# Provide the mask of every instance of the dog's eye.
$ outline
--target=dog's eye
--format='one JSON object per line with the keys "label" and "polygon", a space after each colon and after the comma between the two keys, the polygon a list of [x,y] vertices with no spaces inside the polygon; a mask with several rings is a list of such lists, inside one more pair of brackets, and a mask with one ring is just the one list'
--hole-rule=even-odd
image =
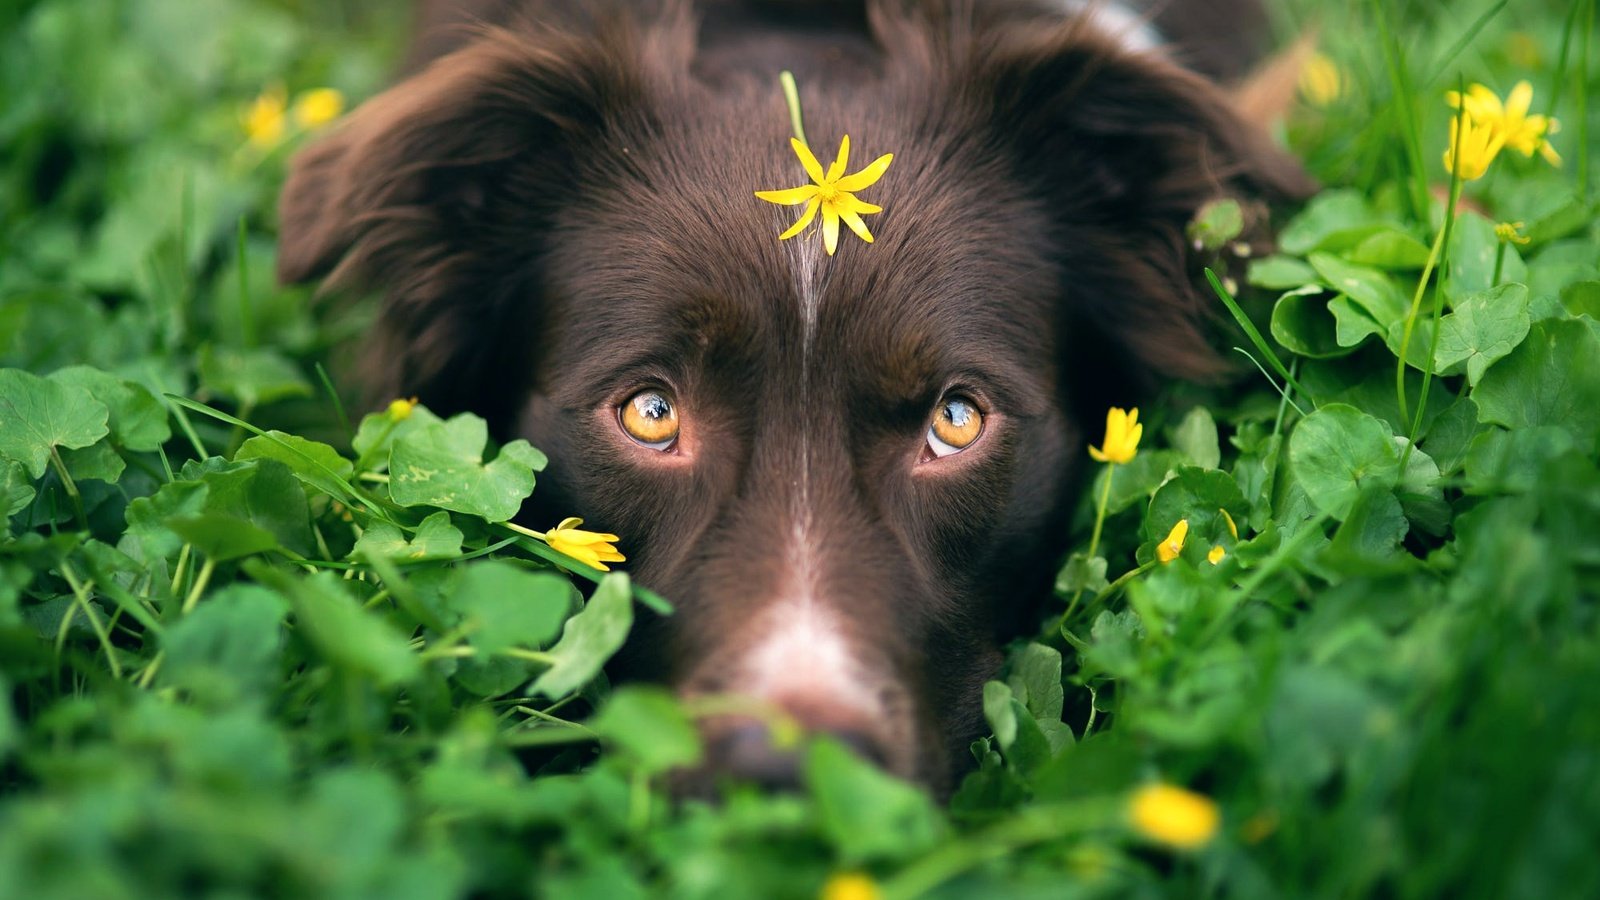
{"label": "dog's eye", "polygon": [[983,417],[974,403],[964,397],[949,397],[941,402],[927,433],[928,447],[936,457],[944,457],[960,452],[973,444],[983,432]]}
{"label": "dog's eye", "polygon": [[619,421],[624,431],[637,442],[644,446],[658,450],[669,450],[678,437],[679,427],[677,412],[669,395],[659,390],[644,390],[635,394],[622,405],[619,412]]}

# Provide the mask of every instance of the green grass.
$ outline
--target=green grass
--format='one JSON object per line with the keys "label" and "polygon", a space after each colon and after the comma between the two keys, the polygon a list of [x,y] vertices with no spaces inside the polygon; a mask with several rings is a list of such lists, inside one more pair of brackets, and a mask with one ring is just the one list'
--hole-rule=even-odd
{"label": "green grass", "polygon": [[[239,115],[265,89],[334,86],[357,98],[380,88],[406,24],[383,4],[263,0],[27,0],[0,8],[0,623],[0,897],[322,896],[807,897],[838,872],[866,873],[884,896],[1581,897],[1600,893],[1600,244],[1592,179],[1594,2],[1293,4],[1284,36],[1315,24],[1346,78],[1337,100],[1297,108],[1284,135],[1328,190],[1282,222],[1279,254],[1212,277],[1224,339],[1262,371],[1221,391],[1179,386],[1140,412],[1149,426],[1137,457],[1085,490],[1050,615],[983,695],[993,735],[973,745],[977,768],[946,807],[823,741],[805,748],[806,791],[789,797],[736,789],[721,807],[668,800],[665,773],[698,757],[693,718],[717,711],[644,688],[610,690],[600,669],[654,593],[568,562],[596,586],[585,603],[546,545],[506,524],[508,496],[531,492],[544,457],[524,443],[488,447],[475,418],[348,416],[323,365],[366,327],[365,312],[330,309],[272,283],[273,204],[296,133],[271,150],[246,147]],[[1561,169],[1507,151],[1449,215],[1444,90],[1481,81],[1503,95],[1522,78],[1536,86],[1534,109],[1560,117]],[[1130,825],[1130,797],[1152,781],[1181,785],[1216,802],[1221,825],[1200,849],[1168,848]],[[1179,559],[1155,564],[1154,548],[1182,518],[1190,529]],[[1522,221],[1528,244],[1500,242],[1494,223]]]}

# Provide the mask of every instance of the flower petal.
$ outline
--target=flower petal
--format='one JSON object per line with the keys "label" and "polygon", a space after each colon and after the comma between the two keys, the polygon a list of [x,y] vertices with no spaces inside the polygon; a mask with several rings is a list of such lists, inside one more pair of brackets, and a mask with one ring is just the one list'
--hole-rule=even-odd
{"label": "flower petal", "polygon": [[821,203],[821,197],[813,196],[808,203],[801,217],[787,230],[779,236],[779,240],[787,240],[802,232],[813,220]]}
{"label": "flower petal", "polygon": [[796,138],[791,138],[791,144],[809,177],[815,182],[819,184],[824,181],[824,172],[820,163],[807,145]]}
{"label": "flower petal", "polygon": [[842,213],[848,210],[859,215],[882,213],[883,207],[862,201],[851,194],[840,194],[835,203]]}
{"label": "flower petal", "polygon": [[1520,119],[1526,116],[1532,102],[1533,90],[1530,81],[1522,80],[1517,83],[1508,95],[1504,104],[1505,115],[1509,119]]}
{"label": "flower petal", "polygon": [[794,189],[766,191],[756,191],[755,196],[761,200],[780,205],[798,205],[814,198],[819,193],[819,188],[815,185],[805,185]]}
{"label": "flower petal", "polygon": [[843,135],[838,155],[826,172],[826,181],[831,182],[837,180],[844,171],[847,164],[849,152],[849,135]]}
{"label": "flower petal", "polygon": [[842,207],[839,211],[839,218],[859,237],[865,242],[870,244],[874,240],[864,221],[853,211]]}
{"label": "flower petal", "polygon": [[860,171],[839,179],[834,185],[837,190],[851,192],[862,190],[876,183],[883,175],[892,161],[894,154],[885,154],[877,159]]}
{"label": "flower petal", "polygon": [[828,203],[822,204],[824,245],[827,253],[831,256],[835,253],[838,244],[839,226],[839,213],[832,203]]}

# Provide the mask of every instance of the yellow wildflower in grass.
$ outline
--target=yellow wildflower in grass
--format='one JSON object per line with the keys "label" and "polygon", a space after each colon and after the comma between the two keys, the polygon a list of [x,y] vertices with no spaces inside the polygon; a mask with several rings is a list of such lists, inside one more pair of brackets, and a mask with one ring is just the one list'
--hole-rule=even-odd
{"label": "yellow wildflower in grass", "polygon": [[1214,565],[1219,564],[1226,555],[1226,550],[1221,544],[1213,546],[1207,556],[1207,561]]}
{"label": "yellow wildflower in grass", "polygon": [[336,118],[343,112],[345,105],[344,95],[335,88],[318,88],[302,92],[296,99],[292,113],[293,119],[301,128],[310,129],[324,125]]}
{"label": "yellow wildflower in grass", "polygon": [[1494,231],[1499,240],[1504,243],[1512,243],[1520,245],[1528,245],[1532,239],[1520,233],[1525,226],[1525,222],[1515,221],[1495,224]]}
{"label": "yellow wildflower in grass", "polygon": [[269,149],[281,141],[286,133],[286,95],[282,85],[273,85],[261,93],[245,111],[242,117],[242,123],[249,143],[258,148]]}
{"label": "yellow wildflower in grass", "polygon": [[572,558],[603,571],[610,571],[605,563],[626,561],[624,557],[613,544],[619,539],[616,535],[586,531],[579,528],[584,522],[581,518],[569,517],[545,534],[544,539],[551,548]]}
{"label": "yellow wildflower in grass", "polygon": [[1500,129],[1477,122],[1469,115],[1452,117],[1449,128],[1449,142],[1444,154],[1444,164],[1447,171],[1458,174],[1462,181],[1471,181],[1482,177],[1506,143],[1506,136]]}
{"label": "yellow wildflower in grass", "polygon": [[1179,556],[1184,547],[1189,529],[1189,524],[1186,518],[1178,521],[1169,533],[1156,548],[1157,559],[1163,564],[1170,563]]}
{"label": "yellow wildflower in grass", "polygon": [[1541,114],[1529,115],[1533,97],[1533,87],[1525,79],[1516,84],[1503,102],[1499,96],[1482,84],[1472,84],[1464,96],[1458,91],[1448,91],[1445,98],[1452,108],[1463,109],[1476,126],[1481,126],[1499,134],[1504,145],[1530,158],[1538,151],[1550,165],[1559,166],[1561,159],[1547,139],[1559,131],[1559,121]]}
{"label": "yellow wildflower in grass", "polygon": [[1133,795],[1130,810],[1133,826],[1147,838],[1180,849],[1195,849],[1208,843],[1218,831],[1220,815],[1215,802],[1204,796],[1173,785],[1154,783],[1139,788]]}
{"label": "yellow wildflower in grass", "polygon": [[1118,464],[1126,464],[1134,458],[1142,433],[1142,424],[1138,423],[1138,408],[1133,408],[1130,412],[1119,408],[1111,408],[1108,413],[1105,435],[1102,447],[1089,446],[1090,456],[1097,461]]}
{"label": "yellow wildflower in grass", "polygon": [[403,421],[409,418],[418,404],[418,398],[414,396],[408,399],[394,399],[387,407],[387,415],[396,422]]}
{"label": "yellow wildflower in grass", "polygon": [[831,876],[825,884],[820,895],[821,900],[879,900],[881,892],[876,882],[869,876],[859,873],[840,873]]}
{"label": "yellow wildflower in grass", "polygon": [[826,172],[808,146],[797,138],[791,138],[791,145],[813,183],[792,189],[754,192],[757,198],[779,205],[806,205],[802,215],[779,239],[786,240],[802,232],[821,211],[824,246],[830,256],[836,252],[841,220],[866,243],[874,240],[861,215],[880,213],[883,208],[860,200],[853,194],[877,183],[892,162],[893,154],[882,155],[857,173],[843,175],[848,162],[849,136],[844,135],[838,155]]}
{"label": "yellow wildflower in grass", "polygon": [[1301,70],[1298,82],[1299,89],[1303,97],[1314,106],[1323,107],[1327,106],[1339,98],[1343,93],[1344,77],[1340,68],[1332,59],[1321,53],[1315,53],[1307,60]]}

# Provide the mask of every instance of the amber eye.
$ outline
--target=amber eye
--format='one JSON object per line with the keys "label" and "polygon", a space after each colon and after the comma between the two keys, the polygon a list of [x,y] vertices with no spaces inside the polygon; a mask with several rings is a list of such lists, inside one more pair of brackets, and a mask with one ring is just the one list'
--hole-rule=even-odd
{"label": "amber eye", "polygon": [[666,451],[671,448],[679,434],[679,423],[676,409],[669,395],[660,390],[644,390],[633,395],[620,407],[619,420],[624,431],[637,442],[649,448]]}
{"label": "amber eye", "polygon": [[954,396],[941,401],[927,433],[928,446],[936,457],[948,456],[961,451],[972,445],[983,432],[983,417],[974,403],[964,397]]}

